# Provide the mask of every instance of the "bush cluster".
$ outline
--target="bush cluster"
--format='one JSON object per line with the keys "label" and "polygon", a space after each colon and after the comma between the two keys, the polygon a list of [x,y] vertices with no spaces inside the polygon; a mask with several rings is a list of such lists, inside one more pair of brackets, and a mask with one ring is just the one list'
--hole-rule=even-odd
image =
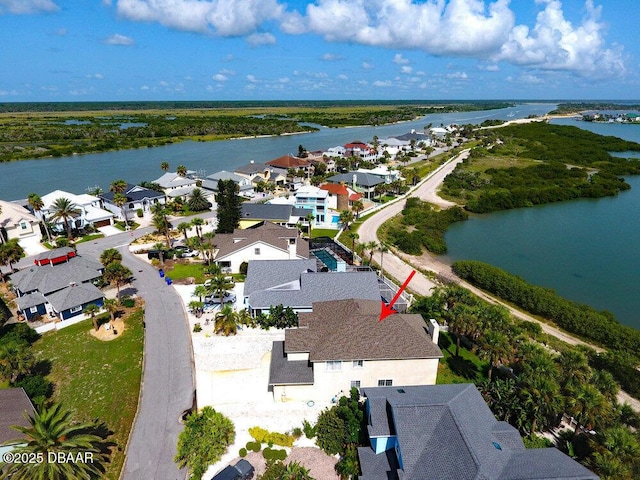
{"label": "bush cluster", "polygon": [[293,436],[276,432],[270,432],[260,427],[256,426],[249,429],[249,433],[257,442],[262,443],[266,443],[270,445],[274,445],[273,444],[285,447],[292,447],[295,440]]}

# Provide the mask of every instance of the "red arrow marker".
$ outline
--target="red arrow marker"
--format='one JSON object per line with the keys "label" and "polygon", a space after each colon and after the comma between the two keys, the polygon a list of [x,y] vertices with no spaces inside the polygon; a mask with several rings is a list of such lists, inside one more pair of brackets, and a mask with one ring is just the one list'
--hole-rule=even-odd
{"label": "red arrow marker", "polygon": [[388,305],[381,301],[381,311],[379,321],[383,321],[387,316],[397,313],[397,311],[392,308],[415,274],[417,271],[413,270]]}

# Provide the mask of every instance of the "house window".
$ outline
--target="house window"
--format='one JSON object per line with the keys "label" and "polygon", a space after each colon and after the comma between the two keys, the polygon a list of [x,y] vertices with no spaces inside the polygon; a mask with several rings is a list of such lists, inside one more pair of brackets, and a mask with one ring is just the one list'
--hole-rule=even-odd
{"label": "house window", "polygon": [[363,360],[354,360],[352,363],[352,368],[362,368],[363,366]]}
{"label": "house window", "polygon": [[27,223],[23,221],[23,222],[20,223],[21,229],[23,230],[27,230]]}
{"label": "house window", "polygon": [[383,380],[378,380],[378,387],[391,386],[392,386],[392,380],[390,379],[381,379]]}
{"label": "house window", "polygon": [[329,371],[340,371],[342,368],[342,361],[327,361],[326,364],[326,370]]}
{"label": "house window", "polygon": [[128,208],[130,209],[134,209],[134,205],[133,203],[129,203]]}
{"label": "house window", "polygon": [[350,383],[350,388],[360,388],[361,384],[361,381],[359,380],[352,380]]}
{"label": "house window", "polygon": [[255,248],[254,250],[254,254],[256,255],[260,255],[260,248]]}
{"label": "house window", "polygon": [[69,312],[72,313],[76,313],[82,311],[82,306],[77,306],[69,309]]}
{"label": "house window", "polygon": [[29,311],[31,312],[29,313],[35,314],[33,313],[38,313],[38,307],[36,306],[32,306],[34,307],[30,307]]}

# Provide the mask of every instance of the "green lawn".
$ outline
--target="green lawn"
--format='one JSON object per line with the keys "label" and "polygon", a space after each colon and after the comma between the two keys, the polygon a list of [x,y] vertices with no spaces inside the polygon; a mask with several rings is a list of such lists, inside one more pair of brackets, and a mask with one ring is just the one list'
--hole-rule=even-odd
{"label": "green lawn", "polygon": [[47,333],[33,345],[33,352],[40,361],[50,361],[50,372],[46,377],[55,384],[55,390],[52,400],[60,402],[67,408],[74,412],[74,419],[81,422],[94,420],[103,421],[114,434],[108,439],[116,444],[104,478],[117,479],[124,464],[124,452],[137,408],[142,369],[143,343],[142,310],[138,310],[125,319],[126,329],[120,337],[111,341],[100,341],[89,334],[93,324],[90,319],[61,330]]}
{"label": "green lawn", "polygon": [[204,265],[201,263],[179,263],[175,262],[172,269],[165,268],[165,275],[169,277],[173,280],[179,280],[191,277],[195,277],[195,284],[202,284],[205,280]]}
{"label": "green lawn", "polygon": [[312,238],[325,237],[327,237],[334,238],[338,232],[338,230],[334,229],[313,228],[312,231]]}
{"label": "green lawn", "polygon": [[440,361],[438,371],[437,384],[470,383],[477,383],[487,377],[488,363],[482,361],[472,352],[461,345],[459,358],[455,358],[455,338],[450,333],[440,332],[439,345],[444,355]]}

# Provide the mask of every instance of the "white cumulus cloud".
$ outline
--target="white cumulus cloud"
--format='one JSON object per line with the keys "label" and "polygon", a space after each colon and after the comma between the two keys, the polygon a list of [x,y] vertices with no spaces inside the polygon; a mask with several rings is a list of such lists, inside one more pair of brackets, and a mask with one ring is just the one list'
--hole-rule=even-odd
{"label": "white cumulus cloud", "polygon": [[270,20],[284,18],[284,7],[275,0],[117,0],[117,10],[119,15],[130,20],[150,22],[157,22],[167,27],[180,30],[200,32],[211,32],[223,36],[243,36],[256,32],[263,23]]}
{"label": "white cumulus cloud", "polygon": [[405,65],[409,63],[410,63],[408,59],[404,58],[402,54],[396,53],[398,54],[395,54],[393,61],[396,64],[401,65]]}
{"label": "white cumulus cloud", "polygon": [[114,34],[104,40],[104,43],[109,45],[130,46],[135,43],[133,39],[129,37],[119,34]]}
{"label": "white cumulus cloud", "polygon": [[451,79],[455,79],[464,80],[468,79],[468,75],[464,72],[455,72],[446,75],[446,78]]}
{"label": "white cumulus cloud", "polygon": [[228,77],[225,75],[221,73],[219,73],[215,75],[214,74],[212,78],[217,81],[219,82],[223,82],[228,80]]}
{"label": "white cumulus cloud", "polygon": [[256,33],[247,37],[247,41],[251,46],[256,47],[266,45],[272,45],[276,43],[276,38],[270,33]]}
{"label": "white cumulus cloud", "polygon": [[32,14],[58,11],[60,7],[54,2],[50,0],[0,0],[0,14],[7,12],[13,14]]}
{"label": "white cumulus cloud", "polygon": [[413,70],[412,67],[406,65],[401,67],[401,73],[406,74],[411,74]]}

